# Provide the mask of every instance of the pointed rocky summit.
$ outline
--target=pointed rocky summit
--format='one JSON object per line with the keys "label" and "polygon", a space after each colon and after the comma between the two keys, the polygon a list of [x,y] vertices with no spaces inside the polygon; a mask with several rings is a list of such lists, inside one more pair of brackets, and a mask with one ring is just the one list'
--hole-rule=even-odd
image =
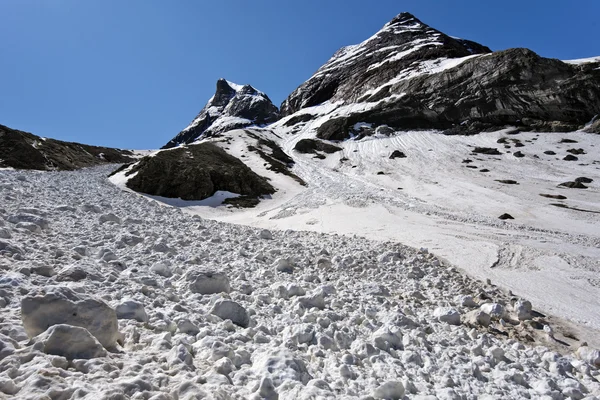
{"label": "pointed rocky summit", "polygon": [[215,95],[210,99],[206,105],[188,126],[164,146],[163,149],[175,147],[184,144],[192,143],[201,137],[210,137],[226,131],[256,125],[261,125],[273,122],[279,118],[278,109],[272,103],[268,96],[249,85],[238,85],[220,78],[217,82]]}

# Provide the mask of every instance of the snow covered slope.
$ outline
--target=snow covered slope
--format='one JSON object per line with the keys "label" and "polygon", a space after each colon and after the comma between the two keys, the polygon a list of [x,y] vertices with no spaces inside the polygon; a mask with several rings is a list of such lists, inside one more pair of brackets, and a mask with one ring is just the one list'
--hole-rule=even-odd
{"label": "snow covered slope", "polygon": [[238,85],[220,78],[217,82],[215,94],[189,125],[181,132],[166,144],[163,148],[171,148],[179,145],[192,143],[202,137],[209,137],[230,130],[255,125],[261,125],[276,121],[278,117],[278,110],[271,102],[268,96],[249,85]]}
{"label": "snow covered slope", "polygon": [[[592,398],[600,396],[598,336],[588,338],[577,327],[538,312],[539,308],[493,284],[475,281],[427,251],[360,237],[321,234],[294,229],[270,231],[202,219],[117,188],[107,181],[108,167],[78,171],[48,173],[8,171],[0,172],[0,194],[4,200],[0,210],[0,399],[152,399],[157,400],[234,399],[455,399]],[[329,168],[298,157],[299,171],[312,171],[337,194],[361,181],[326,172]],[[347,202],[360,219],[359,202],[368,201],[362,195],[377,193],[374,189]],[[309,196],[307,204],[293,203],[296,215],[302,206],[310,210],[317,198]],[[363,179],[382,186],[369,175]]]}

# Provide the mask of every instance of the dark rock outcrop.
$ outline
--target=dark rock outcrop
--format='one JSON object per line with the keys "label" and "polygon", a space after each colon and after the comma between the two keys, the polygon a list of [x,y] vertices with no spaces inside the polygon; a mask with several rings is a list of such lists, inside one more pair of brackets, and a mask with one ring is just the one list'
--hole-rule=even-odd
{"label": "dark rock outcrop", "polygon": [[300,153],[305,154],[314,154],[318,152],[322,152],[330,154],[343,150],[339,147],[319,140],[309,139],[302,139],[296,143],[294,149]]}
{"label": "dark rock outcrop", "polygon": [[398,150],[394,150],[390,156],[389,159],[404,158],[408,157],[402,152]]}
{"label": "dark rock outcrop", "polygon": [[587,189],[588,187],[584,185],[581,181],[568,181],[570,182],[565,182],[558,185],[560,187],[572,188],[579,189]]}
{"label": "dark rock outcrop", "polygon": [[495,148],[481,147],[476,147],[471,151],[476,154],[495,155],[502,155],[502,154],[499,150]]}
{"label": "dark rock outcrop", "polygon": [[507,213],[505,213],[498,217],[498,218],[502,220],[510,220],[514,219],[514,217]]}
{"label": "dark rock outcrop", "polygon": [[18,169],[47,170],[70,170],[110,163],[125,163],[133,161],[133,155],[131,151],[62,141],[40,137],[30,133],[16,130],[0,125],[0,167],[8,167]]}
{"label": "dark rock outcrop", "polygon": [[264,178],[256,174],[240,160],[230,155],[219,147],[211,143],[202,143],[198,144],[162,151],[151,157],[145,157],[136,164],[128,174],[138,173],[125,184],[133,190],[148,194],[171,198],[180,198],[186,200],[201,200],[211,196],[218,191],[227,191],[254,198],[265,195],[273,194],[275,190]]}
{"label": "dark rock outcrop", "polygon": [[262,125],[274,122],[280,117],[277,107],[273,105],[268,96],[249,85],[240,86],[222,79],[218,79],[215,94],[195,118],[191,124],[166,144],[163,149],[175,147],[179,145],[192,143],[202,136],[210,137],[229,130],[238,129],[255,125]]}
{"label": "dark rock outcrop", "polygon": [[330,140],[342,140],[351,137],[350,128],[360,122],[368,123],[375,127],[384,123],[397,130],[436,129],[449,134],[471,134],[512,125],[524,130],[551,131],[572,131],[581,128],[600,112],[600,69],[597,63],[574,65],[557,60],[544,58],[527,49],[512,49],[491,53],[486,47],[470,42],[454,39],[424,24],[410,14],[402,13],[372,37],[359,45],[342,48],[306,82],[293,92],[281,105],[281,115],[289,115],[303,108],[316,105],[327,100],[366,104],[363,110],[340,116],[325,123],[318,131],[318,138]]}

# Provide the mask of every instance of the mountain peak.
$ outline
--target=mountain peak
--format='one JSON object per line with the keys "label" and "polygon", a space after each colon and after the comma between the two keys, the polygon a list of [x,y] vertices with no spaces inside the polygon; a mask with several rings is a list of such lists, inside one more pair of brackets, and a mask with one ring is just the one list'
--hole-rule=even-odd
{"label": "mountain peak", "polygon": [[403,12],[399,14],[389,22],[385,26],[400,24],[406,24],[412,22],[422,23],[421,21],[417,19],[414,15],[408,12]]}
{"label": "mountain peak", "polygon": [[374,90],[391,79],[415,76],[421,73],[427,73],[429,64],[435,60],[440,60],[465,57],[476,54],[490,53],[490,49],[474,42],[451,37],[427,25],[407,11],[399,14],[368,39],[359,44],[343,47],[306,82],[293,92],[281,105],[281,115],[288,115],[306,107],[310,107],[330,100],[352,102],[362,97],[365,92]]}
{"label": "mountain peak", "polygon": [[260,125],[276,121],[279,117],[278,110],[272,103],[268,96],[250,85],[240,85],[222,78],[217,80],[215,93],[192,122],[162,148],[170,148],[193,142],[202,137],[210,137],[229,130],[238,129],[254,125]]}

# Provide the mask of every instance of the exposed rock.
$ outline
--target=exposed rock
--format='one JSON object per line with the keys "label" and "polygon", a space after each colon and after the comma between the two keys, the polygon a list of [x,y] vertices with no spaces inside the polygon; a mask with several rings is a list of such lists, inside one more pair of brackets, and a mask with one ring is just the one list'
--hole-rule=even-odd
{"label": "exposed rock", "polygon": [[562,195],[543,194],[540,194],[540,196],[548,198],[563,200],[567,199],[567,197]]}
{"label": "exposed rock", "polygon": [[511,219],[511,220],[515,218],[513,217],[509,214],[507,213],[505,213],[498,217],[498,218],[502,220],[507,220]]}
{"label": "exposed rock", "polygon": [[389,159],[402,158],[406,158],[406,156],[404,152],[398,150],[394,150],[390,156]]}
{"label": "exposed rock", "polygon": [[506,179],[502,180],[495,180],[495,181],[505,184],[518,184],[518,182],[514,180],[511,180]]}
{"label": "exposed rock", "polygon": [[499,150],[495,148],[481,147],[475,147],[472,151],[472,152],[477,154],[494,155],[502,155],[502,154]]}
{"label": "exposed rock", "polygon": [[182,144],[190,144],[202,136],[207,137],[213,136],[226,131],[256,125],[261,125],[276,121],[279,117],[278,111],[266,94],[259,91],[248,85],[243,86],[234,84],[223,79],[217,81],[215,94],[189,125],[163,147],[165,149],[175,147]]}
{"label": "exposed rock", "polygon": [[133,190],[153,195],[188,200],[201,200],[211,196],[218,191],[227,191],[245,196],[256,197],[272,194],[276,191],[264,178],[256,174],[240,160],[228,154],[222,149],[211,143],[202,143],[160,152],[151,157],[145,157],[134,166],[131,173],[137,173],[134,177],[128,180],[126,186]]}
{"label": "exposed rock", "polygon": [[576,148],[578,149],[572,148],[574,149],[567,149],[566,151],[571,154],[576,155],[582,155],[587,153],[581,148]]}
{"label": "exposed rock", "polygon": [[189,290],[194,293],[205,294],[214,294],[223,292],[228,293],[231,291],[229,280],[227,276],[223,273],[210,270],[189,270],[185,276],[185,281],[189,282]]}
{"label": "exposed rock", "polygon": [[563,160],[568,161],[578,161],[578,157],[577,157],[573,155],[570,154],[566,156],[563,159]]}
{"label": "exposed rock", "polygon": [[125,163],[133,160],[131,151],[79,144],[44,138],[25,132],[16,130],[0,125],[0,168],[7,167],[18,169],[49,170],[71,170],[109,163]]}
{"label": "exposed rock", "polygon": [[234,301],[228,300],[218,300],[213,306],[210,313],[215,315],[225,320],[228,319],[232,321],[235,324],[242,327],[248,327],[250,319],[248,313],[245,308],[238,303]]}
{"label": "exposed rock", "polygon": [[318,151],[330,154],[343,150],[339,147],[319,140],[311,139],[302,139],[298,141],[294,147],[294,149],[300,153],[307,154],[314,154]]}
{"label": "exposed rock", "polygon": [[43,344],[43,351],[48,354],[56,355],[65,357],[70,360],[77,359],[88,359],[107,356],[107,352],[102,345],[87,329],[77,326],[65,324],[51,325],[46,331],[34,338],[34,341]]}
{"label": "exposed rock", "polygon": [[549,155],[556,155],[556,152],[549,150],[548,151],[544,151],[544,154]]}
{"label": "exposed rock", "polygon": [[575,182],[588,183],[592,183],[593,181],[593,179],[585,177],[579,177],[574,180]]}
{"label": "exposed rock", "polygon": [[516,151],[518,152],[513,153],[514,156],[518,158],[521,158],[525,156],[521,151]]}
{"label": "exposed rock", "polygon": [[65,324],[82,327],[88,330],[104,347],[109,348],[115,346],[121,335],[118,331],[117,316],[115,311],[103,301],[81,293],[77,293],[66,287],[51,287],[41,293],[25,296],[21,302],[21,313],[24,327],[29,337],[34,337],[45,331],[50,325]]}
{"label": "exposed rock", "polygon": [[563,187],[579,189],[587,189],[588,187],[584,185],[581,181],[571,181],[567,182],[564,182],[558,185],[559,187]]}

